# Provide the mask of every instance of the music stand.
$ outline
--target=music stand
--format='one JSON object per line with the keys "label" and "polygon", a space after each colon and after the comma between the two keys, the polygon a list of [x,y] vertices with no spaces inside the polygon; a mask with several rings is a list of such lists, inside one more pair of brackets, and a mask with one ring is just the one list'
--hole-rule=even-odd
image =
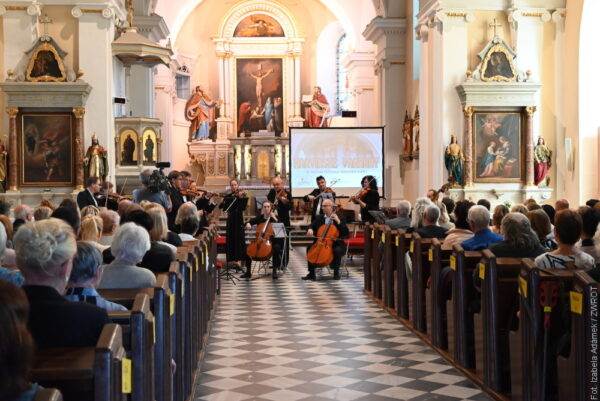
{"label": "music stand", "polygon": [[377,223],[381,224],[385,224],[386,216],[382,211],[375,211],[371,210],[367,212],[374,218]]}
{"label": "music stand", "polygon": [[282,255],[280,259],[280,264],[277,270],[283,271],[283,267],[285,262],[285,258],[286,252],[288,245],[288,236],[286,228],[284,223],[271,223],[274,231],[274,238],[284,238],[284,243],[281,251]]}

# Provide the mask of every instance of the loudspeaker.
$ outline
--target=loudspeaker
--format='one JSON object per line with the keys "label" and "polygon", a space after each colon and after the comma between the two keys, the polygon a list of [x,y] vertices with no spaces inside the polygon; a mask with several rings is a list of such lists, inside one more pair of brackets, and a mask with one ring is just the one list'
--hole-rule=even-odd
{"label": "loudspeaker", "polygon": [[342,111],[341,116],[344,117],[354,117],[354,119],[357,115],[357,112],[355,111]]}

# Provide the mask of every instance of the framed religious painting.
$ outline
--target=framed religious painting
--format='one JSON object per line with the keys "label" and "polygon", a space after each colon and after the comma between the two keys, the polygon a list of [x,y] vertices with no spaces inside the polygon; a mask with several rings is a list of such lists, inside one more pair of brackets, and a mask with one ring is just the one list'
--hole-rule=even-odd
{"label": "framed religious painting", "polygon": [[234,33],[234,37],[284,37],[285,35],[283,29],[277,20],[267,14],[257,13],[245,17],[236,27]]}
{"label": "framed religious painting", "polygon": [[521,112],[493,111],[482,111],[473,113],[473,151],[475,182],[491,182],[495,183],[506,182],[522,182],[524,161],[524,150],[523,120]]}
{"label": "framed religious painting", "polygon": [[282,58],[237,58],[236,63],[236,88],[237,132],[238,136],[250,136],[254,133],[262,132],[268,135],[280,136],[284,129],[283,75]]}
{"label": "framed religious painting", "polygon": [[157,151],[158,150],[156,133],[150,129],[146,129],[143,134],[142,142],[143,152],[143,165],[154,166],[158,160]]}
{"label": "framed religious painting", "polygon": [[496,44],[489,50],[482,61],[480,74],[482,80],[487,82],[494,81],[502,81],[509,82],[517,80],[517,70],[513,60],[513,56],[509,50],[503,44]]}
{"label": "framed religious painting", "polygon": [[[124,129],[120,134],[118,143],[119,147],[120,165],[125,166],[134,166],[138,164],[138,133],[131,129]],[[152,151],[154,152],[154,148]]]}
{"label": "framed religious painting", "polygon": [[73,126],[73,116],[69,113],[22,113],[18,130],[19,168],[19,185],[24,187],[29,186],[74,186],[74,166],[73,157],[74,153]]}

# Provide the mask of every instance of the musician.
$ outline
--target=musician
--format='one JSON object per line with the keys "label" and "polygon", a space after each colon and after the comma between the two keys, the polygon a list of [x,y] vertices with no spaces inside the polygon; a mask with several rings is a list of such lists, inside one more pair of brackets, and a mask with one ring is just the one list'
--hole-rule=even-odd
{"label": "musician", "polygon": [[100,208],[101,207],[105,207],[110,210],[117,211],[118,207],[120,196],[113,191],[114,185],[109,181],[105,181],[101,186],[100,190],[99,195],[95,196]]}
{"label": "musician", "polygon": [[[246,230],[250,230],[253,225],[258,225],[266,221],[270,216],[270,222],[279,222],[277,215],[273,212],[273,204],[269,201],[264,201],[262,205],[261,213],[254,218],[250,219],[246,224]],[[271,243],[273,251],[273,262],[272,279],[275,280],[278,278],[277,269],[281,263],[281,255],[284,244],[284,239],[280,238],[272,238]],[[246,257],[246,273],[241,276],[241,278],[251,278],[251,266],[252,260],[248,257]]]}
{"label": "musician", "polygon": [[375,177],[368,175],[362,178],[361,183],[362,189],[360,193],[349,198],[349,200],[354,202],[360,206],[361,221],[365,222],[369,222],[373,223],[375,220],[373,216],[368,212],[371,210],[379,210],[379,201],[380,197],[378,191],[377,181]]}
{"label": "musician", "polygon": [[184,181],[183,176],[179,171],[173,170],[168,174],[167,178],[170,184],[168,194],[171,200],[172,207],[171,211],[167,214],[168,220],[168,226],[169,230],[175,230],[175,217],[177,216],[177,212],[181,206],[185,201],[181,193],[183,182]]}
{"label": "musician", "polygon": [[77,204],[81,210],[85,207],[89,205],[98,207],[98,203],[94,195],[99,192],[100,188],[100,181],[98,177],[93,176],[87,178],[86,183],[86,189],[78,193],[77,198]]}
{"label": "musician", "polygon": [[318,176],[316,180],[318,187],[309,194],[302,199],[306,202],[312,201],[313,204],[312,209],[311,217],[311,221],[315,221],[317,216],[323,214],[322,207],[322,201],[326,198],[330,197],[335,201],[336,195],[331,188],[327,188],[327,184],[325,178],[322,176]]}
{"label": "musician", "polygon": [[239,189],[239,182],[235,179],[230,180],[230,191],[224,197],[222,202],[220,203],[219,208],[227,212],[226,231],[226,254],[228,263],[232,263],[238,267],[241,267],[242,261],[246,260],[246,255],[245,236],[243,214],[247,206],[248,200],[246,194]]}
{"label": "musician", "polygon": [[[344,216],[338,216],[334,211],[334,202],[330,199],[325,199],[322,203],[323,215],[319,215],[311,224],[307,232],[307,236],[314,236],[318,231],[321,226],[329,224],[331,222],[339,231],[340,237],[333,242],[333,249],[334,257],[330,267],[335,272],[333,277],[336,281],[340,279],[339,269],[346,247],[343,239],[348,238],[349,232]],[[316,280],[315,270],[316,266],[308,262],[308,275],[301,278],[304,280]]]}
{"label": "musician", "polygon": [[[290,212],[293,205],[292,204],[291,194],[283,188],[283,182],[281,178],[275,177],[272,181],[273,188],[269,192],[267,195],[267,199],[272,203],[274,210],[279,222],[283,223],[286,228],[286,233],[289,226],[290,228]],[[286,268],[288,261],[288,252],[287,247],[284,247],[283,263],[282,267]]]}

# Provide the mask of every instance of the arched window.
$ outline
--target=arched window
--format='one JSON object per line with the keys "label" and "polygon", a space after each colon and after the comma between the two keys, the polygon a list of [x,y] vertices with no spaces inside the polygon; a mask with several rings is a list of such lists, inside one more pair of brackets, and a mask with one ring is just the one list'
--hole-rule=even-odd
{"label": "arched window", "polygon": [[347,72],[345,68],[341,65],[343,59],[348,53],[348,42],[345,32],[338,41],[336,48],[336,99],[335,97],[336,112],[340,114],[342,110],[347,110],[350,97]]}

